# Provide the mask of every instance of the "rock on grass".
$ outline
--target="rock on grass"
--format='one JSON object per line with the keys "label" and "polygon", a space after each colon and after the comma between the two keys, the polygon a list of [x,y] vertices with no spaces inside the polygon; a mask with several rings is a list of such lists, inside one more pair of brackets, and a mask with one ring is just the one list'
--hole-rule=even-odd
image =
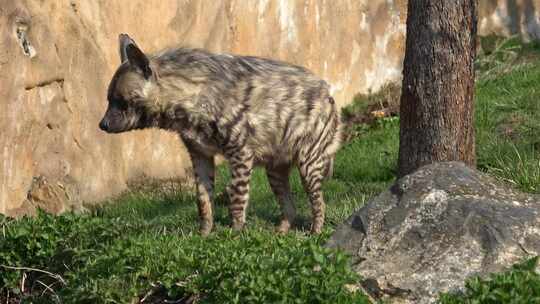
{"label": "rock on grass", "polygon": [[400,303],[434,303],[441,292],[462,290],[466,279],[472,276],[482,276],[505,269],[527,257],[538,255],[540,251],[540,197],[517,192],[486,175],[457,162],[429,164],[412,174],[400,179],[389,189],[373,199],[337,228],[327,245],[344,249],[354,257],[354,270],[364,278],[364,290],[369,290],[374,297],[391,299]]}

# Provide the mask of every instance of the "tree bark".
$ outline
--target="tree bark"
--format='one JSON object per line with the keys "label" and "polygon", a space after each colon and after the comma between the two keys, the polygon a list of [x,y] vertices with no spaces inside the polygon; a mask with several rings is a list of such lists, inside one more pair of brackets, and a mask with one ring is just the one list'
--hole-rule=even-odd
{"label": "tree bark", "polygon": [[475,75],[473,63],[476,53],[477,15],[477,4],[475,0],[408,0],[408,8],[406,46],[402,92],[400,110],[400,143],[398,165],[398,173],[400,177],[410,173],[422,166],[436,161],[462,161],[471,166],[475,166],[475,146],[473,117],[474,79]]}

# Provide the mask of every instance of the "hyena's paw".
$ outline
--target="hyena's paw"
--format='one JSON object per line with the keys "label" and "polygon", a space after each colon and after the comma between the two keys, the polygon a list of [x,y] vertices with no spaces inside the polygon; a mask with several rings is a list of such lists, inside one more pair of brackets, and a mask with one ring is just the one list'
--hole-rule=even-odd
{"label": "hyena's paw", "polygon": [[211,233],[213,226],[213,222],[210,220],[201,220],[199,230],[200,235],[203,236],[207,236]]}
{"label": "hyena's paw", "polygon": [[231,225],[231,228],[235,231],[242,231],[245,227],[245,221],[238,220],[234,220],[234,218]]}
{"label": "hyena's paw", "polygon": [[279,234],[284,234],[288,233],[292,225],[291,224],[288,220],[285,219],[284,218],[276,228],[276,232]]}
{"label": "hyena's paw", "polygon": [[321,234],[323,225],[321,224],[312,224],[310,233],[313,235],[317,235]]}

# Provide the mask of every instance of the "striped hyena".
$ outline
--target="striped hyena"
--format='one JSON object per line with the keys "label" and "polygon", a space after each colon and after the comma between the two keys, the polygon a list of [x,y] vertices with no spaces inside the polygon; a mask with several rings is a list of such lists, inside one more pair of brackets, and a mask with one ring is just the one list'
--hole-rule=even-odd
{"label": "striped hyena", "polygon": [[280,232],[287,232],[296,216],[289,184],[289,176],[292,166],[298,166],[305,191],[309,194],[313,217],[311,233],[320,233],[324,220],[325,206],[321,190],[321,183],[324,177],[331,174],[334,155],[340,144],[341,129],[337,106],[329,93],[328,84],[304,68],[278,61],[256,57],[215,54],[199,49],[179,48],[166,50],[154,55],[146,56],[129,36],[122,33],[119,37],[121,64],[111,80],[108,90],[108,108],[98,127],[109,133],[117,133],[135,129],[154,127],[177,132],[185,144],[191,157],[199,200],[200,232],[207,235],[213,227],[212,202],[214,179],[214,155],[221,154],[228,160],[232,171],[232,180],[227,189],[233,229],[240,229],[244,226],[249,194],[249,185],[252,168],[256,165],[264,166],[272,190],[281,206],[282,218],[278,228]]}

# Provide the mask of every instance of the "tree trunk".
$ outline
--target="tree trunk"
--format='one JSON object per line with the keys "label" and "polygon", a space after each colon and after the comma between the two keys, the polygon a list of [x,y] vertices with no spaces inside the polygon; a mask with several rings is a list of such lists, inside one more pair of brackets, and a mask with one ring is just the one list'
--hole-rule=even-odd
{"label": "tree trunk", "polygon": [[406,48],[403,83],[400,110],[400,144],[398,166],[398,172],[400,177],[412,172],[421,166],[438,161],[462,161],[471,166],[475,165],[475,145],[473,120],[474,74],[473,62],[476,52],[477,4],[475,0],[408,0]]}

